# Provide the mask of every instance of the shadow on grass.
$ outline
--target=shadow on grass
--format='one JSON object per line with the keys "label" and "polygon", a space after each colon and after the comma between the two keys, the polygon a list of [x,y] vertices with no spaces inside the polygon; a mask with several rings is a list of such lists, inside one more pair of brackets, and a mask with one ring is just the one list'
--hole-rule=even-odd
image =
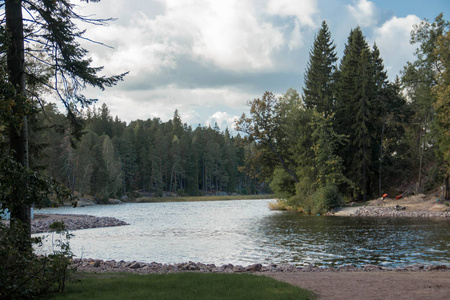
{"label": "shadow on grass", "polygon": [[120,273],[96,274],[79,273],[76,278],[66,288],[64,293],[48,295],[40,299],[103,299],[107,300],[118,299],[215,299],[274,299],[314,299],[314,293],[267,277],[248,274],[211,274],[193,273],[159,274],[140,275]]}

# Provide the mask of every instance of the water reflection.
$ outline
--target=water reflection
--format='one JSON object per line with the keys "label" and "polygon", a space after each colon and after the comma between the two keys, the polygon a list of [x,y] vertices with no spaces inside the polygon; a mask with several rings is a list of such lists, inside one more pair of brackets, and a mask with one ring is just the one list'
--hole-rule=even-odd
{"label": "water reflection", "polygon": [[75,238],[70,242],[76,256],[120,260],[171,263],[177,263],[191,260],[217,264],[288,263],[299,265],[312,263],[324,266],[337,266],[350,263],[358,265],[375,264],[393,267],[418,263],[449,264],[450,220],[320,217],[309,217],[291,213],[271,211],[267,208],[268,200],[258,201],[231,201],[175,203],[130,204],[115,206],[101,206],[78,208],[45,209],[43,213],[74,213],[117,217],[132,225],[113,228],[101,228],[75,231]]}
{"label": "water reflection", "polygon": [[[394,266],[398,266],[416,263],[448,264],[450,256],[446,252],[450,243],[449,226],[449,220],[406,219],[331,217],[310,217],[287,213],[283,215],[267,216],[261,220],[257,233],[264,237],[262,239],[266,245],[271,241],[271,253],[282,262],[298,264],[307,264],[312,263],[325,266],[335,266],[350,263],[358,265],[371,264]],[[289,256],[282,255],[290,252]]]}

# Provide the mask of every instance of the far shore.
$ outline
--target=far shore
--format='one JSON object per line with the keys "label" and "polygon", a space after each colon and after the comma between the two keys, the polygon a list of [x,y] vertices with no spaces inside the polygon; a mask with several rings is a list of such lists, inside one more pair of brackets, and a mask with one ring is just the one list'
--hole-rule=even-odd
{"label": "far shore", "polygon": [[143,203],[164,202],[189,202],[212,201],[220,201],[243,200],[255,200],[270,199],[274,199],[275,195],[271,194],[261,194],[257,195],[232,195],[210,196],[187,196],[165,197],[140,197],[133,201],[129,201],[132,203]]}

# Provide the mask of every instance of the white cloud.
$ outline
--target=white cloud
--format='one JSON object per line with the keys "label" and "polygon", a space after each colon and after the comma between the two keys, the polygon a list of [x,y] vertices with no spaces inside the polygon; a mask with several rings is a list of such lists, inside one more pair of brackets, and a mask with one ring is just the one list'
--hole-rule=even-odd
{"label": "white cloud", "polygon": [[372,26],[377,24],[378,18],[378,12],[373,2],[366,0],[359,0],[358,2],[354,2],[354,5],[347,5],[348,10],[357,22],[359,26],[363,27],[367,27]]}
{"label": "white cloud", "polygon": [[234,131],[235,129],[235,121],[240,117],[236,115],[231,115],[225,112],[223,112],[217,111],[208,118],[205,123],[205,126],[209,126],[214,127],[216,123],[219,127],[221,131],[223,131],[227,128],[230,130]]}
{"label": "white cloud", "polygon": [[267,4],[267,14],[285,17],[294,17],[293,23],[293,27],[288,44],[289,46],[289,50],[293,50],[299,48],[304,45],[302,30],[313,28],[317,28],[320,23],[316,22],[314,16],[318,13],[317,0],[305,0],[301,1],[295,0],[269,0]]}
{"label": "white cloud", "polygon": [[[251,2],[236,0],[230,0],[226,1],[207,1],[210,3],[202,5],[192,12],[192,19],[198,20],[195,25],[197,33],[192,50],[194,55],[213,63],[221,68],[239,71],[268,69],[273,67],[272,56],[283,44],[283,36],[272,24],[259,20],[257,14],[255,14],[255,7],[251,6]],[[181,10],[186,11],[186,7],[182,7]]]}
{"label": "white cloud", "polygon": [[386,22],[381,27],[374,29],[374,38],[380,50],[381,54],[385,61],[385,65],[388,69],[391,76],[397,75],[406,61],[413,60],[413,54],[415,47],[409,43],[411,30],[413,29],[413,25],[421,22],[420,18],[414,15],[408,15],[407,17],[401,18],[394,17]]}
{"label": "white cloud", "polygon": [[317,4],[317,0],[304,0],[300,1],[296,0],[269,0],[267,7],[267,12],[270,14],[282,16],[292,16],[296,17],[299,23],[303,26],[317,27],[317,25],[314,21],[313,17],[318,11]]}
{"label": "white cloud", "polygon": [[264,21],[258,12],[257,6],[251,1],[230,0],[226,1],[195,0],[190,1],[165,0],[164,5],[164,13],[150,17],[142,11],[133,13],[128,24],[114,24],[107,26],[89,28],[89,37],[94,40],[98,40],[114,47],[115,51],[101,51],[93,54],[96,63],[107,66],[113,73],[124,69],[131,69],[134,74],[139,75],[143,72],[157,72],[162,68],[174,68],[180,56],[188,57],[202,64],[212,64],[226,70],[250,72],[274,68],[273,57],[284,44],[283,33],[271,23]]}

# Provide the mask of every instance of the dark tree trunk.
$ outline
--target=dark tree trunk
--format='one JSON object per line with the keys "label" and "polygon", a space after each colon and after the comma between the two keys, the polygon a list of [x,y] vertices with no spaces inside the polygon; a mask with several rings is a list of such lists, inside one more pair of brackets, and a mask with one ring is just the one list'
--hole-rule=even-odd
{"label": "dark tree trunk", "polygon": [[[16,161],[26,167],[29,167],[28,142],[28,134],[27,113],[25,107],[27,104],[25,92],[24,51],[24,39],[22,9],[22,0],[6,0],[5,3],[6,28],[9,39],[9,46],[7,52],[7,64],[10,82],[15,87],[15,105],[13,114],[21,116],[21,124],[9,124],[9,129],[10,147],[11,153]],[[21,223],[25,226],[27,235],[29,238],[31,234],[30,230],[31,216],[29,204],[24,204],[24,199],[14,199],[14,204],[11,210],[11,225]],[[26,182],[19,183],[22,187],[26,186]]]}

